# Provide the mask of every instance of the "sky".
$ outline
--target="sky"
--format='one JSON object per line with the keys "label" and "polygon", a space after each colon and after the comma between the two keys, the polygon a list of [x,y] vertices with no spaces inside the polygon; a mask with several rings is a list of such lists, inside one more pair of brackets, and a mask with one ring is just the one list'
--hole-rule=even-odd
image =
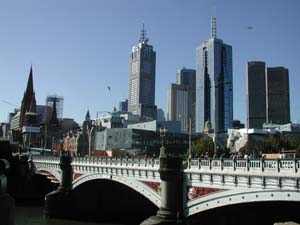
{"label": "sky", "polygon": [[196,47],[210,37],[210,21],[214,4],[217,21],[217,37],[233,47],[233,78],[234,118],[246,123],[246,62],[251,61],[265,61],[267,67],[283,66],[289,69],[291,121],[300,122],[300,58],[300,0],[150,0],[43,0],[14,0],[6,1],[0,0],[0,122],[6,122],[8,113],[21,104],[31,65],[33,69],[33,75],[37,104],[43,105],[48,94],[56,94],[64,97],[64,105],[63,114],[65,118],[73,118],[78,122],[82,122],[89,108],[92,119],[96,117],[97,112],[111,111],[115,105],[118,109],[119,102],[128,98],[129,55],[132,47],[138,42],[141,29],[144,22],[148,38],[156,53],[156,105],[166,111],[167,85],[176,81],[176,70],[183,67],[195,69],[196,61]]}

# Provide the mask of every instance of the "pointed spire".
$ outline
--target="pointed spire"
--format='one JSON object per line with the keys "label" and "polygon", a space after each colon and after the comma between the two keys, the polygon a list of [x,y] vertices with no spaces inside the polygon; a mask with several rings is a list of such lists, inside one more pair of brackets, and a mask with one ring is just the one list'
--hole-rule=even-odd
{"label": "pointed spire", "polygon": [[53,101],[52,112],[51,119],[50,120],[50,124],[58,124],[57,113],[56,105],[56,101]]}
{"label": "pointed spire", "polygon": [[89,109],[86,114],[85,121],[90,121],[90,116]]}
{"label": "pointed spire", "polygon": [[146,31],[144,27],[144,22],[142,25],[142,28],[140,37],[139,42],[145,44],[147,44],[148,40],[149,40],[146,36]]}
{"label": "pointed spire", "polygon": [[29,110],[29,112],[36,113],[36,102],[34,96],[31,100]]}
{"label": "pointed spire", "polygon": [[216,18],[214,15],[211,19],[211,38],[214,38],[218,37],[216,36],[217,32],[216,22]]}
{"label": "pointed spire", "polygon": [[29,76],[27,84],[26,92],[25,93],[29,94],[33,94],[33,79],[32,64],[31,66]]}

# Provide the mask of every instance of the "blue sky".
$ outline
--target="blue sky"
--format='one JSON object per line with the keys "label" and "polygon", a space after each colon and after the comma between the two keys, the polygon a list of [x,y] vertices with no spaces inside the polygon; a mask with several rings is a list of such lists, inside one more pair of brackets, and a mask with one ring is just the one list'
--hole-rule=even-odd
{"label": "blue sky", "polygon": [[[26,85],[31,64],[33,65],[34,86],[38,104],[44,104],[47,94],[56,94],[64,97],[64,117],[74,118],[80,123],[84,118],[88,108],[92,117],[96,117],[96,111],[111,111],[122,100],[128,98],[128,70],[129,56],[131,49],[138,41],[142,23],[146,25],[147,35],[157,54],[156,71],[156,104],[161,108],[166,109],[167,84],[175,81],[176,69],[184,67],[195,69],[195,50],[197,45],[210,37],[210,20],[212,13],[211,0],[91,0],[87,1],[81,0],[30,0],[10,1],[0,1],[0,121],[6,121],[8,113],[15,107],[3,102],[4,100],[20,106]],[[300,0],[214,0],[217,20],[217,36],[233,47],[234,107],[234,118],[246,123],[246,62],[257,60],[265,61],[268,67],[283,66],[289,69],[290,85],[291,119],[300,122],[300,58]],[[252,31],[246,28],[252,26]],[[107,86],[112,87],[109,92]]]}

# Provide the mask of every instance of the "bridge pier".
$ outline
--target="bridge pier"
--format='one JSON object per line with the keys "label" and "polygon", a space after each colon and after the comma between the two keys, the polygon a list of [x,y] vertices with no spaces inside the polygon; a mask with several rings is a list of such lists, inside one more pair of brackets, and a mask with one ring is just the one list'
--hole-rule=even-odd
{"label": "bridge pier", "polygon": [[7,191],[7,178],[5,174],[5,173],[10,166],[7,160],[3,159],[0,159],[0,218],[1,224],[14,225],[15,209],[15,204],[14,200],[10,195],[6,193]]}
{"label": "bridge pier", "polygon": [[60,218],[65,217],[68,215],[66,211],[69,207],[68,208],[69,200],[69,195],[72,188],[72,177],[73,173],[71,164],[72,160],[72,158],[69,152],[65,152],[61,155],[60,162],[60,166],[62,174],[61,177],[61,183],[57,190],[55,190],[51,192],[45,196],[45,202],[44,213],[46,217],[56,218]]}
{"label": "bridge pier", "polygon": [[160,166],[159,171],[161,180],[161,205],[156,215],[149,218],[142,222],[141,225],[166,225],[183,224],[184,217],[183,210],[183,172],[181,171],[182,165],[182,158],[178,156],[173,156],[165,152],[165,148],[161,146],[160,153]]}

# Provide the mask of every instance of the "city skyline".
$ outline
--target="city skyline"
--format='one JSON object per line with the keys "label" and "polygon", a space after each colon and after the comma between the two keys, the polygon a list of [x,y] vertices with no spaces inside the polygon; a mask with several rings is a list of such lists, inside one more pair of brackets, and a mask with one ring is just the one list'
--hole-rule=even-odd
{"label": "city skyline", "polygon": [[[32,63],[33,68],[35,91],[37,104],[44,104],[47,94],[56,94],[64,97],[64,117],[73,118],[79,122],[83,121],[87,110],[90,110],[93,119],[98,111],[110,111],[128,96],[128,53],[133,45],[137,42],[143,22],[157,54],[156,65],[156,106],[166,111],[166,97],[168,84],[172,82],[177,69],[184,67],[196,69],[196,47],[210,36],[211,1],[182,1],[154,1],[150,3],[145,1],[110,1],[102,2],[92,1],[85,5],[78,1],[64,1],[63,3],[30,1],[25,3],[18,1],[3,3],[0,10],[2,17],[0,23],[3,33],[0,39],[0,71],[2,83],[0,91],[0,122],[6,122],[8,113],[15,109],[8,102],[20,106],[28,77],[28,72]],[[300,34],[300,29],[298,25],[300,1],[252,1],[240,3],[234,0],[225,2],[214,0],[218,25],[218,36],[233,47],[233,67],[234,119],[239,119],[246,124],[246,64],[250,61],[267,61],[269,67],[280,66],[289,69],[291,121],[300,120],[300,104],[297,98],[300,92],[296,85],[300,83],[299,72],[300,45],[296,41]],[[135,5],[141,10],[133,10]]]}

